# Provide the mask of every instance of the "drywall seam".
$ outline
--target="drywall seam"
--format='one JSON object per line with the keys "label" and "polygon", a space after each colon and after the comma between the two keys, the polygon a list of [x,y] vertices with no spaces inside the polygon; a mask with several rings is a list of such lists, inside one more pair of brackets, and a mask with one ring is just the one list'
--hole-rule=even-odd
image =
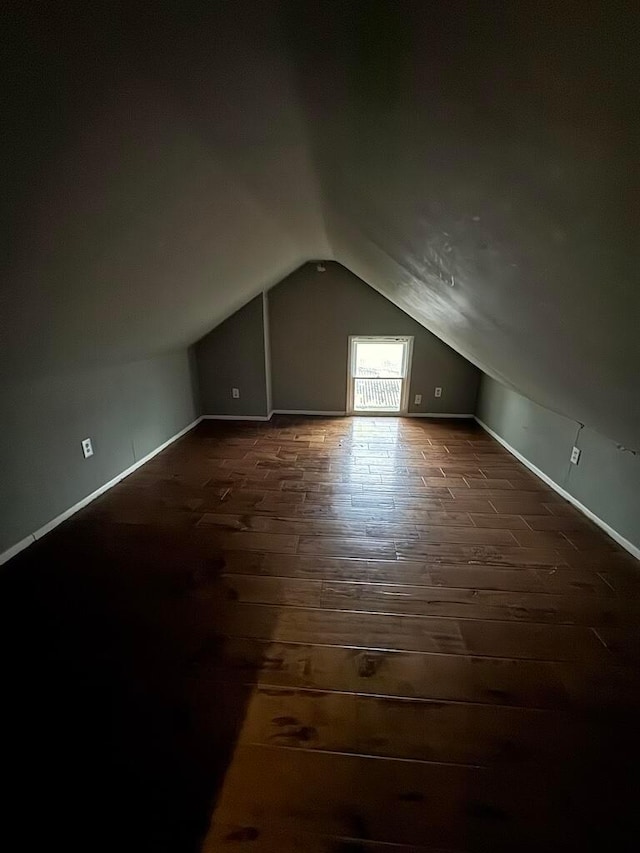
{"label": "drywall seam", "polygon": [[196,426],[203,419],[199,417],[191,423],[123,471],[56,517],[30,535],[3,552],[0,556],[0,565],[5,563],[14,556],[37,540],[43,537],[56,527],[143,465]]}
{"label": "drywall seam", "polygon": [[537,467],[475,415],[476,422],[492,437],[544,482],[598,526],[617,543],[640,561],[640,549],[624,537],[589,509]]}

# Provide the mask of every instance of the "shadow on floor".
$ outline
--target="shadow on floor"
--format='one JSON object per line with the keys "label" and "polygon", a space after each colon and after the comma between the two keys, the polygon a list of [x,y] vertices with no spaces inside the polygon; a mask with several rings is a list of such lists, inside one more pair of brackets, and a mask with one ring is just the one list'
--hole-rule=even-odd
{"label": "shadow on floor", "polygon": [[125,850],[185,853],[198,850],[208,827],[213,802],[228,763],[251,689],[206,682],[208,667],[225,641],[215,634],[215,615],[224,604],[219,577],[224,561],[190,543],[189,530],[163,530],[151,525],[97,525],[71,520],[4,566],[0,576],[3,772],[10,794],[5,800],[0,846],[16,851],[44,849],[43,843],[61,843],[66,850]]}

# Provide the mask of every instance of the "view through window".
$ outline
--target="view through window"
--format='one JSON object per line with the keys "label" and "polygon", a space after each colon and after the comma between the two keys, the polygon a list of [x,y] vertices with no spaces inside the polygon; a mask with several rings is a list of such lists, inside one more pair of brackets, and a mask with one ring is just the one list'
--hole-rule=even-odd
{"label": "view through window", "polygon": [[353,386],[353,412],[397,412],[401,411],[403,385],[407,367],[407,352],[408,342],[403,340],[377,341],[357,340],[353,342],[352,364]]}

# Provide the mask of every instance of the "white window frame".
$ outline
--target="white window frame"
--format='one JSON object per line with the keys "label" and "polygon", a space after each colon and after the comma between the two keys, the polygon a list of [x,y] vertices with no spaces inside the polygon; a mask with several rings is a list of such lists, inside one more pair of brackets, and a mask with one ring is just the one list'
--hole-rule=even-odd
{"label": "white window frame", "polygon": [[[347,415],[358,416],[376,416],[381,417],[406,415],[408,411],[414,336],[377,336],[349,335],[347,367]],[[358,342],[373,343],[405,343],[402,383],[401,392],[400,409],[393,411],[354,411],[354,395],[355,379],[354,374],[356,345]]]}

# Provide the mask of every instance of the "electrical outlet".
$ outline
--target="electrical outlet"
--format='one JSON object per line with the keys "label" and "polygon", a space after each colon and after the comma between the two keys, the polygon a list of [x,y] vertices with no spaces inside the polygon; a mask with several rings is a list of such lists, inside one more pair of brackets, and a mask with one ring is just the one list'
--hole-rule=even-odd
{"label": "electrical outlet", "polygon": [[420,405],[422,402],[422,395],[420,394],[416,394],[414,400],[414,405]]}
{"label": "electrical outlet", "polygon": [[240,392],[238,388],[232,388],[232,396],[235,400],[236,399],[240,398]]}
{"label": "electrical outlet", "polygon": [[442,395],[442,387],[435,387],[435,392],[434,396],[439,399]]}
{"label": "electrical outlet", "polygon": [[572,449],[570,457],[570,462],[575,465],[578,465],[580,459],[581,453],[580,449],[578,447],[574,446]]}
{"label": "electrical outlet", "polygon": [[91,440],[92,439],[88,438],[81,441],[83,454],[85,458],[91,457],[94,453]]}

